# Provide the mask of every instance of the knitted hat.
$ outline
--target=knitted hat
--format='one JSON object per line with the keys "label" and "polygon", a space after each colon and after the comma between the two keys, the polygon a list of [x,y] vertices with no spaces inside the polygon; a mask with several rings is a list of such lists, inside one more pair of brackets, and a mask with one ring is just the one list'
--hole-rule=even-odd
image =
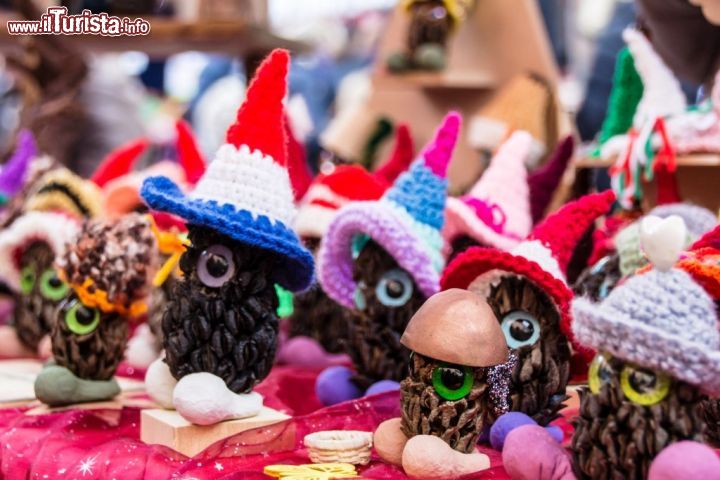
{"label": "knitted hat", "polygon": [[20,192],[27,180],[27,175],[32,159],[36,156],[38,152],[36,143],[32,134],[29,130],[21,130],[18,134],[16,148],[9,160],[3,165],[0,171],[0,194],[6,198],[11,197]]}
{"label": "knitted hat", "polygon": [[17,219],[6,229],[0,232],[0,277],[2,281],[16,291],[20,290],[21,267],[20,262],[24,249],[37,241],[41,241],[47,244],[53,252],[56,258],[64,254],[67,244],[74,241],[79,231],[79,226],[77,222],[60,213],[44,212],[28,212]]}
{"label": "knitted hat", "polygon": [[100,188],[93,182],[80,177],[64,167],[60,167],[51,170],[44,174],[34,185],[25,202],[25,211],[53,211],[66,213],[81,218],[95,218],[101,216],[103,209],[102,194]]}
{"label": "knitted hat", "polygon": [[546,211],[552,200],[556,190],[562,179],[573,155],[574,147],[574,141],[572,136],[568,134],[557,146],[545,164],[533,172],[528,177],[528,184],[530,195],[530,201],[533,224],[537,224],[544,216]]}
{"label": "knitted hat", "polygon": [[311,185],[300,206],[294,225],[295,230],[300,236],[320,238],[324,236],[337,210],[351,201],[369,201],[379,199],[400,174],[407,169],[413,157],[413,143],[407,125],[399,125],[396,131],[396,143],[391,157],[372,174],[359,165],[342,165],[334,167],[332,171],[318,175]]}
{"label": "knitted hat", "polygon": [[541,288],[553,301],[561,318],[560,328],[582,355],[589,358],[590,354],[574,342],[571,329],[572,318],[570,314],[570,304],[573,294],[566,282],[565,271],[569,263],[575,247],[589,226],[600,216],[608,211],[615,199],[613,191],[606,192],[588,195],[566,205],[550,216],[535,228],[528,239],[518,245],[510,253],[487,248],[473,247],[457,256],[446,268],[441,283],[443,290],[454,288],[476,290],[484,296],[488,295],[488,289],[500,276],[511,275],[523,276]]}
{"label": "knitted hat", "polygon": [[493,97],[471,121],[468,135],[470,144],[475,148],[494,151],[505,138],[514,130],[524,130],[530,133],[534,140],[531,158],[537,159],[554,149],[558,139],[558,127],[556,99],[554,89],[546,79],[534,73],[527,73],[516,76]]}
{"label": "knitted hat", "polygon": [[[717,224],[717,218],[708,210],[702,207],[685,203],[676,203],[655,207],[648,214],[664,218],[674,215],[681,217],[685,223],[688,235],[684,246],[689,246],[695,239],[708,232]],[[620,262],[620,269],[622,276],[631,275],[648,263],[640,245],[640,219],[624,228],[616,235],[614,241]]]}
{"label": "knitted hat", "polygon": [[322,243],[319,254],[319,279],[325,292],[337,302],[349,308],[353,307],[353,297],[356,287],[352,274],[353,264],[353,243],[357,238],[370,237],[392,255],[400,266],[413,276],[420,290],[428,297],[439,291],[439,275],[445,263],[441,254],[442,240],[440,233],[444,220],[444,212],[447,187],[446,173],[459,132],[461,117],[453,111],[445,117],[434,138],[425,148],[420,156],[411,166],[378,201],[350,203],[341,209],[334,218]]}
{"label": "knitted hat", "polygon": [[448,246],[456,236],[463,234],[468,235],[483,245],[503,250],[510,250],[527,236],[532,228],[527,180],[525,163],[533,140],[527,132],[517,131],[500,147],[483,174],[467,195],[457,198],[447,198],[446,219],[442,234]]}
{"label": "knitted hat", "polygon": [[[671,219],[660,221],[655,217],[660,223],[660,228],[647,228],[644,221],[642,228],[642,242],[655,266],[649,273],[633,277],[613,290],[599,306],[583,298],[574,299],[572,311],[575,317],[573,331],[578,341],[592,348],[646,368],[662,371],[676,378],[699,387],[712,396],[720,394],[720,332],[717,327],[718,319],[714,303],[709,294],[684,271],[668,266],[665,261],[673,255],[676,259],[680,249],[666,238],[665,226],[673,223]],[[671,235],[685,235],[682,230]]]}
{"label": "knitted hat", "polygon": [[313,257],[301,244],[295,233],[290,229],[295,215],[293,194],[286,166],[285,133],[283,125],[283,99],[285,95],[289,55],[287,51],[278,49],[273,51],[262,63],[248,89],[246,99],[238,111],[236,122],[227,130],[227,143],[221,146],[194,190],[187,197],[176,184],[164,177],[152,177],[145,180],[140,194],[151,208],[175,214],[192,224],[208,227],[238,241],[274,252],[279,256],[272,280],[291,291],[301,291],[312,283],[314,263]]}
{"label": "knitted hat", "polygon": [[617,55],[613,80],[612,90],[608,101],[607,112],[600,131],[598,139],[601,145],[614,136],[625,134],[633,125],[633,118],[643,93],[642,81],[635,67],[633,58],[628,47],[624,47]]}
{"label": "knitted hat", "polygon": [[311,184],[313,179],[312,173],[307,162],[305,147],[296,137],[290,125],[289,118],[285,114],[283,121],[285,132],[287,139],[287,167],[293,191],[295,201],[299,201],[303,198]]}
{"label": "knitted hat", "polygon": [[132,171],[141,155],[146,151],[150,144],[148,140],[143,138],[132,141],[110,153],[98,168],[92,178],[99,185],[103,187],[105,212],[109,218],[116,218],[133,211],[140,205],[144,203],[140,195],[140,190],[144,179],[153,176],[165,176],[185,188],[196,183],[205,171],[205,162],[198,148],[189,125],[183,120],[178,120],[175,125],[176,134],[175,147],[177,162],[170,160],[163,160],[140,171]]}

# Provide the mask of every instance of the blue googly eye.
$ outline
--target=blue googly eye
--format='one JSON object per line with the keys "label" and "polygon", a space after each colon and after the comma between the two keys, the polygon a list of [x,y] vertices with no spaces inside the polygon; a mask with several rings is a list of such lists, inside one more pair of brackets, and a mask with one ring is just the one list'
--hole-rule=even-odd
{"label": "blue googly eye", "polygon": [[366,307],[366,300],[364,295],[362,291],[362,284],[358,284],[354,292],[353,297],[354,302],[357,309],[363,311]]}
{"label": "blue googly eye", "polygon": [[599,288],[598,297],[601,301],[602,300],[606,298],[610,292],[611,282],[609,278],[605,278]]}
{"label": "blue googly eye", "polygon": [[516,349],[536,343],[540,335],[540,326],[538,321],[526,311],[518,310],[505,315],[502,321],[501,325],[508,347],[512,349]]}
{"label": "blue googly eye", "polygon": [[404,305],[411,298],[413,291],[413,284],[411,278],[404,270],[398,269],[393,269],[383,274],[376,287],[376,295],[379,301],[384,305],[388,307],[399,307]]}
{"label": "blue googly eye", "polygon": [[590,274],[596,274],[609,262],[610,258],[609,256],[605,256],[599,260],[592,266]]}

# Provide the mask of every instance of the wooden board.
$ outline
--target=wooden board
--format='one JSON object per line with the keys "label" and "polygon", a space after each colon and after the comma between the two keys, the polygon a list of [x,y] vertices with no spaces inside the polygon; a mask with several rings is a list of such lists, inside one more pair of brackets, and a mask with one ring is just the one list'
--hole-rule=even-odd
{"label": "wooden board", "polygon": [[148,444],[158,444],[166,446],[178,452],[191,457],[199,453],[214,443],[242,432],[278,423],[290,418],[290,417],[276,410],[264,406],[262,411],[256,416],[243,419],[227,421],[208,426],[202,426],[191,424],[175,411],[159,409],[143,410],[141,416],[141,440]]}
{"label": "wooden board", "polygon": [[[35,379],[42,369],[43,364],[40,360],[32,359],[21,359],[19,360],[0,360],[0,406],[17,405],[25,405],[36,401],[34,390],[34,385]],[[118,382],[122,392],[136,392],[143,391],[144,387],[144,383],[140,381],[121,377],[117,377]]]}

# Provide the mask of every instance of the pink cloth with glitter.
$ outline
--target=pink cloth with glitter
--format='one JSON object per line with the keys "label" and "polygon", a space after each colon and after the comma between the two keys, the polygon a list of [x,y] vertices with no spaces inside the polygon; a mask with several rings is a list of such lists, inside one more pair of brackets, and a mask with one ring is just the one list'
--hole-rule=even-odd
{"label": "pink cloth with glitter", "polygon": [[[320,404],[314,394],[314,386],[317,370],[276,367],[268,378],[256,389],[265,396],[267,405],[295,415],[293,419],[267,428],[245,432],[216,443],[191,459],[160,446],[143,444],[139,439],[140,409],[126,408],[121,411],[98,410],[92,411],[71,410],[42,416],[26,416],[21,409],[0,409],[0,477],[10,479],[22,478],[45,479],[101,479],[146,480],[167,479],[174,475],[178,478],[215,479],[265,479],[262,467],[272,464],[297,464],[310,463],[301,441],[305,434],[322,430],[349,429],[372,431],[384,420],[399,416],[399,392],[390,392],[318,410]],[[401,469],[380,462],[376,455],[372,462],[361,470],[364,478],[385,479],[406,479]],[[490,456],[492,469],[466,478],[509,479],[501,465],[501,454],[487,447],[480,450]],[[563,418],[558,423],[567,433],[571,428]]]}

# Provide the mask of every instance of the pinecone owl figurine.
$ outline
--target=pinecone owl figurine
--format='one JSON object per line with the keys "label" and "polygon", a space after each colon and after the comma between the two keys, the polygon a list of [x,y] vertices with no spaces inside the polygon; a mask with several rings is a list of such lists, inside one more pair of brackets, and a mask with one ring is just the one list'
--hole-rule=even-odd
{"label": "pinecone owl figurine", "polygon": [[85,221],[75,243],[69,245],[65,254],[58,262],[58,276],[71,287],[57,309],[55,322],[51,335],[53,360],[36,379],[35,390],[38,399],[51,406],[110,399],[120,391],[113,377],[125,351],[129,332],[129,321],[146,313],[145,297],[149,294],[150,281],[157,266],[157,246],[148,217],[133,213],[115,222],[91,220]]}
{"label": "pinecone owl figurine", "polygon": [[377,382],[389,380],[397,382],[406,375],[409,352],[400,344],[400,338],[411,317],[424,301],[439,290],[439,272],[443,266],[441,230],[447,189],[446,172],[459,131],[460,116],[450,112],[436,132],[435,137],[412,165],[378,201],[350,203],[341,209],[334,218],[322,243],[319,255],[319,280],[327,294],[350,311],[346,351],[354,361],[355,373],[341,367],[322,373],[316,386],[321,402],[332,403],[356,397]]}
{"label": "pinecone owl figurine", "polygon": [[[56,260],[64,255],[67,244],[73,242],[79,231],[79,225],[73,219],[59,213],[37,212],[28,212],[13,222],[10,227],[0,232],[0,263],[3,267],[2,279],[14,293],[15,299],[12,327],[21,346],[36,355],[40,343],[51,331],[55,322],[55,311],[60,302],[65,299],[70,287],[58,277],[54,264]],[[3,345],[3,355],[9,355],[16,350],[9,345]]]}
{"label": "pinecone owl figurine", "polygon": [[511,410],[525,413],[544,426],[555,418],[566,397],[565,391],[570,376],[573,348],[580,364],[589,360],[587,350],[575,343],[570,329],[571,319],[569,310],[572,292],[566,283],[564,273],[576,244],[594,220],[608,211],[615,198],[613,192],[589,195],[565,206],[536,227],[528,238],[509,252],[477,247],[468,250],[456,258],[446,269],[442,281],[442,289],[455,288],[468,289],[478,294],[489,303],[502,327],[508,347],[519,357],[510,382]]}
{"label": "pinecone owl figurine", "polygon": [[141,193],[151,209],[177,215],[187,222],[189,243],[179,262],[183,277],[177,280],[168,299],[162,320],[163,340],[167,358],[150,366],[146,380],[149,392],[163,406],[176,408],[182,416],[193,423],[207,425],[227,419],[254,416],[262,407],[262,397],[251,389],[268,375],[274,362],[278,339],[277,297],[275,283],[290,291],[302,291],[312,283],[314,259],[290,228],[295,215],[292,190],[286,166],[285,133],[283,126],[283,110],[289,55],[285,50],[274,50],[259,67],[235,122],[227,131],[227,143],[221,146],[193,191],[186,195],[166,177],[153,177],[145,180]]}

